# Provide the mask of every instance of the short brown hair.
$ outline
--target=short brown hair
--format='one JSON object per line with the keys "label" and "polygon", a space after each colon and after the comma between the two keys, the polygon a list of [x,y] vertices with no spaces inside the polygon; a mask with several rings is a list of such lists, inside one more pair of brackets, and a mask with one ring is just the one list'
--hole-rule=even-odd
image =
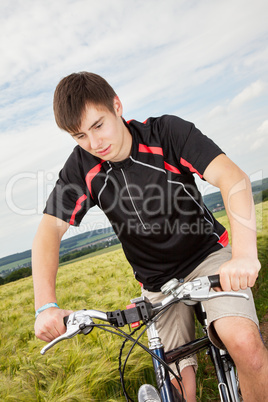
{"label": "short brown hair", "polygon": [[114,100],[116,93],[104,78],[96,74],[88,72],[79,72],[67,76],[60,81],[56,88],[54,95],[54,100],[53,104],[55,119],[58,126],[67,132],[74,133],[78,131],[81,125],[81,121],[86,105],[91,104],[100,107],[105,107],[114,114]]}

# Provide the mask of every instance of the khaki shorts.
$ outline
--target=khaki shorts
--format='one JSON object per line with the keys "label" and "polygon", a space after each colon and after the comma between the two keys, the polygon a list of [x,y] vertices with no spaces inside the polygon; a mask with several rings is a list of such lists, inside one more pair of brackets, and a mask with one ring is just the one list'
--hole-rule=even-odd
{"label": "khaki shorts", "polygon": [[[166,351],[173,349],[183,344],[191,341],[195,339],[195,329],[194,308],[183,303],[176,303],[157,322],[157,327],[161,339],[165,347]],[[217,335],[212,324],[217,319],[229,316],[235,316],[244,317],[252,320],[258,326],[259,324],[256,312],[253,298],[251,290],[249,288],[240,292],[248,294],[250,299],[236,298],[228,297],[212,299],[203,303],[207,314],[208,330],[209,337],[214,344],[221,348],[225,348]],[[231,248],[230,245],[210,255],[189,275],[185,278],[185,282],[190,281],[197,277],[211,275],[215,274],[223,263],[231,258]],[[142,295],[147,297],[153,303],[157,303],[166,297],[160,292],[152,292],[142,289]],[[186,367],[192,365],[197,370],[197,361],[195,355],[188,358],[184,359],[179,362],[180,372]],[[172,370],[176,372],[176,367],[174,363],[170,365]]]}

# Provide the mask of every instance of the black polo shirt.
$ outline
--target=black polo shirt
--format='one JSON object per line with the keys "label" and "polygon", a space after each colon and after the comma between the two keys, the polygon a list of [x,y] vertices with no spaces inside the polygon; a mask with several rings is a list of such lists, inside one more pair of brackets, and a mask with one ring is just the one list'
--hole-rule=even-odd
{"label": "black polo shirt", "polygon": [[143,123],[133,120],[125,123],[134,139],[130,157],[123,161],[114,163],[96,158],[77,145],[61,171],[55,187],[47,202],[44,212],[57,217],[73,225],[79,225],[83,217],[92,206],[98,205],[108,217],[121,243],[126,256],[132,267],[136,278],[148,290],[159,291],[161,286],[173,277],[183,278],[188,274],[211,253],[228,244],[228,235],[224,227],[214,219],[213,215],[205,206],[195,183],[193,172],[202,177],[206,168],[213,159],[223,152],[212,140],[205,136],[191,123],[174,116],[165,115],[157,118],[150,118]]}

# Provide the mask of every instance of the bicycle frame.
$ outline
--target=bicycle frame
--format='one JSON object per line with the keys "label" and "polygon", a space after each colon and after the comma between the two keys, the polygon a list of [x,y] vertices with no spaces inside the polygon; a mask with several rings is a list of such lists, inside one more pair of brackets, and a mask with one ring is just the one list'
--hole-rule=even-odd
{"label": "bicycle frame", "polygon": [[[207,348],[213,361],[218,379],[220,396],[223,402],[235,402],[239,401],[239,397],[235,381],[234,375],[229,375],[229,367],[227,373],[230,381],[226,380],[225,370],[228,365],[228,357],[221,355],[220,351],[211,343],[206,334],[203,338],[197,339],[171,351],[165,353],[155,324],[160,314],[162,314],[175,302],[181,301],[187,304],[194,304],[217,297],[229,296],[249,298],[244,294],[236,294],[228,292],[209,292],[212,286],[219,286],[219,278],[211,277],[201,277],[182,285],[179,281],[175,279],[168,282],[161,291],[168,296],[161,302],[155,305],[151,304],[148,299],[142,297],[132,300],[132,304],[125,310],[118,310],[106,313],[96,310],[82,310],[71,313],[69,317],[65,317],[64,321],[67,328],[66,333],[53,340],[41,350],[41,355],[61,340],[68,339],[80,333],[88,334],[95,326],[102,326],[99,324],[94,324],[93,319],[94,318],[109,322],[111,328],[122,327],[128,324],[132,324],[139,325],[139,321],[143,321],[146,324],[149,335],[149,350],[142,344],[133,338],[131,334],[129,335],[120,330],[120,335],[124,334],[125,339],[134,342],[133,347],[136,343],[152,355],[156,379],[161,398],[153,387],[156,397],[149,399],[139,399],[139,402],[153,401],[158,402],[173,402],[178,401],[179,393],[176,391],[171,383],[168,371],[173,371],[169,368],[168,364],[187,356],[195,353],[202,349]],[[204,320],[204,328],[206,332],[206,323]],[[177,377],[180,385],[180,379]]]}
{"label": "bicycle frame", "polygon": [[239,394],[237,388],[237,382],[234,370],[234,365],[227,351],[220,350],[212,344],[207,334],[207,324],[204,307],[203,307],[202,303],[198,303],[197,307],[202,313],[202,318],[198,317],[198,319],[201,324],[206,335],[202,338],[198,338],[186,344],[164,353],[164,359],[166,363],[170,364],[186,357],[197,353],[204,349],[206,349],[211,358],[211,360],[214,366],[215,372],[218,382],[218,388],[220,397],[222,402],[239,402],[240,400]]}
{"label": "bicycle frame", "polygon": [[[165,353],[164,349],[155,326],[155,323],[148,329],[150,341],[149,342],[150,349],[159,357],[169,364],[170,364],[186,357],[197,353],[204,349],[208,350],[212,361],[214,365],[215,371],[218,381],[218,387],[220,396],[222,402],[239,401],[239,399],[234,399],[233,393],[228,391],[228,387],[233,389],[233,384],[226,385],[227,381],[220,352],[210,341],[207,335],[201,338],[196,339],[175,349],[172,350]],[[175,401],[171,383],[168,374],[165,369],[158,360],[152,358],[157,385],[160,393],[162,402],[171,402]]]}
{"label": "bicycle frame", "polygon": [[[165,353],[159,337],[158,336],[159,346],[156,341],[157,331],[153,331],[155,332],[154,344],[150,348],[155,354],[169,364],[193,354],[197,353],[204,349],[207,349],[213,363],[218,383],[219,394],[222,402],[236,402],[240,401],[239,393],[238,393],[233,363],[230,361],[230,357],[227,352],[223,352],[223,356],[221,355],[221,351],[212,344],[207,336],[194,340],[171,351]],[[166,402],[171,402],[175,401],[173,393],[175,393],[165,369],[158,360],[152,358],[157,385],[161,396],[161,401]],[[227,377],[226,373],[230,373]]]}
{"label": "bicycle frame", "polygon": [[[172,387],[169,375],[168,374],[163,366],[158,360],[152,358],[155,374],[157,385],[161,396],[161,400],[165,402],[174,402]],[[149,346],[150,350],[154,352],[156,356],[160,357],[161,359],[165,361],[164,347],[161,342],[155,323],[153,323],[147,330],[150,334]]]}

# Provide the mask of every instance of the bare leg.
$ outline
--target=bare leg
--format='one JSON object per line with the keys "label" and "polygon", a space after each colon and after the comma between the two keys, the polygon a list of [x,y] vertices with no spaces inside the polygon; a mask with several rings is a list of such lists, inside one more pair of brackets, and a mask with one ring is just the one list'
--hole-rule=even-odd
{"label": "bare leg", "polygon": [[267,383],[268,375],[268,352],[262,341],[257,327],[254,322],[246,318],[236,317],[224,317],[214,322],[214,326],[219,336],[225,345],[234,361],[237,368],[243,399],[244,402],[268,402],[268,387]]}
{"label": "bare leg", "polygon": [[[196,379],[195,372],[193,368],[193,366],[186,366],[181,372],[182,380],[186,394],[187,398],[187,402],[196,402]],[[172,382],[175,387],[180,391],[180,387],[175,379],[173,379]]]}

